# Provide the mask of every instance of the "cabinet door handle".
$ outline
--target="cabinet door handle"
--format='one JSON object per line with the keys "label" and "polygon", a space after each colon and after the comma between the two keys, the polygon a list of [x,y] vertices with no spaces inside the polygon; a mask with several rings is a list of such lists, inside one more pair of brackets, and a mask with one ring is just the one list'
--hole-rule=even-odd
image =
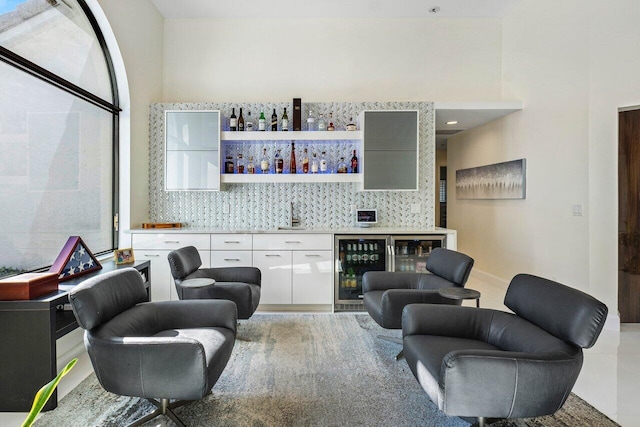
{"label": "cabinet door handle", "polygon": [[276,254],[265,254],[266,257],[279,257],[282,255]]}
{"label": "cabinet door handle", "polygon": [[225,244],[239,244],[242,242],[238,241],[224,241]]}
{"label": "cabinet door handle", "polygon": [[181,242],[177,240],[175,241],[165,240],[164,243],[169,244],[177,244]]}
{"label": "cabinet door handle", "polygon": [[237,258],[224,258],[225,261],[234,261],[238,262],[241,260]]}
{"label": "cabinet door handle", "polygon": [[298,241],[285,241],[285,243],[290,244],[298,244],[302,242]]}
{"label": "cabinet door handle", "polygon": [[318,254],[305,254],[305,257],[320,257],[320,255]]}

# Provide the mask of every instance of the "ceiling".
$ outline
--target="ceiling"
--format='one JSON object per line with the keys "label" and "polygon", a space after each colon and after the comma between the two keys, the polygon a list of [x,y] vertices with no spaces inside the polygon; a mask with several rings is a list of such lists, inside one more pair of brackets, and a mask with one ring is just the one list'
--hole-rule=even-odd
{"label": "ceiling", "polygon": [[[301,0],[271,0],[266,2],[257,0],[151,0],[163,16],[170,19],[225,18],[476,18],[480,17],[503,18],[520,0],[323,0],[319,1]],[[429,11],[435,8],[439,8],[437,14]]]}

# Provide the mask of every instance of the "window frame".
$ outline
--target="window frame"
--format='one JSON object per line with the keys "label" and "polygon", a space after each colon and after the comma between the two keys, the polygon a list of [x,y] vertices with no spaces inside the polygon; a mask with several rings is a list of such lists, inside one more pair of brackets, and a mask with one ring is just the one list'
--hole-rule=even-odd
{"label": "window frame", "polygon": [[[111,88],[112,102],[104,99],[50,71],[0,45],[0,61],[43,81],[76,97],[112,114],[112,177],[112,209],[111,248],[96,253],[96,255],[108,254],[118,247],[119,186],[119,135],[120,129],[119,114],[122,110],[119,105],[118,87],[115,70],[110,52],[102,31],[94,15],[85,0],[76,0],[90,24],[104,56]],[[51,266],[37,267],[34,271],[45,271]]]}

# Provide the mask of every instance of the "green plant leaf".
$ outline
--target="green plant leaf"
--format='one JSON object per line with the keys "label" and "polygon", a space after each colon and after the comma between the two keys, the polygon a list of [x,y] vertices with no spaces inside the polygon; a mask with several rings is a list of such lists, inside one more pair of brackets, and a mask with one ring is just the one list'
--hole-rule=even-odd
{"label": "green plant leaf", "polygon": [[74,358],[63,368],[53,380],[45,385],[36,393],[31,410],[22,425],[22,427],[27,427],[31,426],[40,412],[52,395],[62,377],[66,375],[73,367],[77,363],[78,359]]}

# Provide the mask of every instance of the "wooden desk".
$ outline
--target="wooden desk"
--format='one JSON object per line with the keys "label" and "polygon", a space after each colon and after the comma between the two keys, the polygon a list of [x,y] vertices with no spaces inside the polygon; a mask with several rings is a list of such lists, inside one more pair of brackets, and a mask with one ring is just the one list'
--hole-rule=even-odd
{"label": "wooden desk", "polygon": [[[0,412],[29,412],[36,392],[57,375],[57,367],[56,340],[76,329],[78,325],[72,311],[63,307],[69,302],[68,295],[70,290],[87,279],[107,272],[134,266],[143,276],[150,297],[150,261],[143,261],[117,266],[112,260],[102,263],[102,269],[61,283],[57,292],[31,300],[13,301],[0,301]],[[43,410],[53,410],[57,405],[57,393],[55,392]]]}

